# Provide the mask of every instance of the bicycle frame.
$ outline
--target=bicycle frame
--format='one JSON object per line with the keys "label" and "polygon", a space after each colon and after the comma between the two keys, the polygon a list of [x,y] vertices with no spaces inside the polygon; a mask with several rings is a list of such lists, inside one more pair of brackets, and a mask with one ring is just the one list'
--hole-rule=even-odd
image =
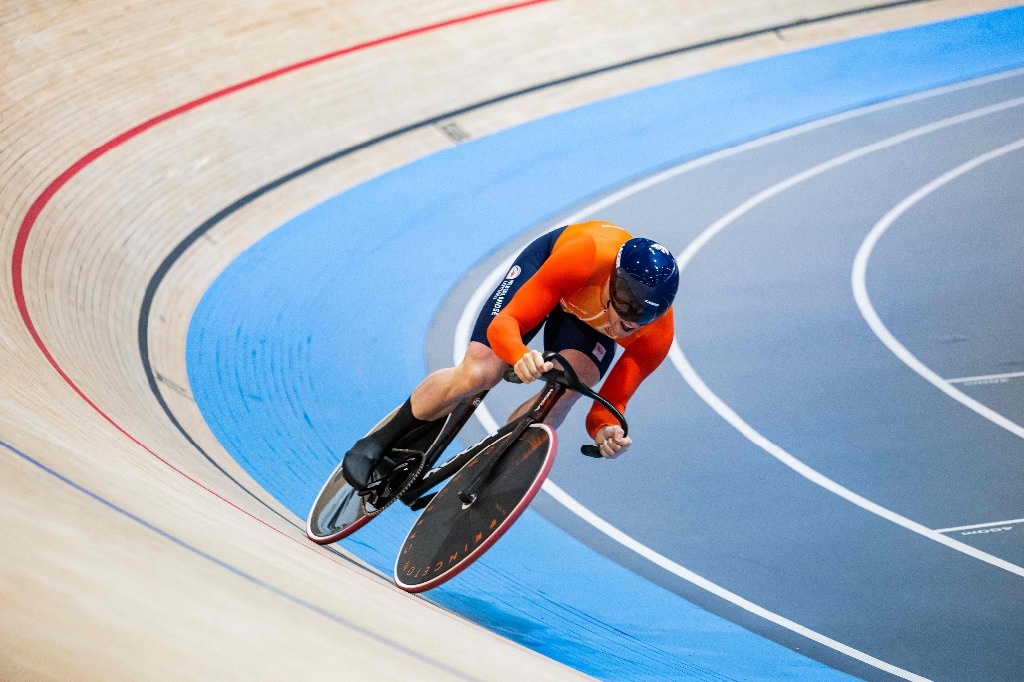
{"label": "bicycle frame", "polygon": [[[340,462],[316,497],[307,519],[306,535],[317,544],[329,544],[350,535],[390,505],[400,501],[415,511],[426,508],[436,494],[428,491],[456,475],[466,466],[471,466],[476,457],[483,454],[486,463],[460,483],[462,503],[471,506],[508,450],[534,425],[541,424],[566,390],[573,390],[602,403],[620,419],[624,430],[628,427],[615,409],[580,381],[568,363],[555,353],[545,353],[545,360],[558,360],[563,368],[543,374],[546,384],[525,414],[513,420],[480,442],[450,458],[439,466],[435,464],[469,419],[487,392],[482,392],[461,403],[444,419],[409,431],[385,456],[390,468],[365,491],[355,491],[344,480]],[[581,449],[587,456],[602,457],[595,446],[589,445]],[[504,379],[515,382],[517,377],[509,370]]]}
{"label": "bicycle frame", "polygon": [[509,432],[507,442],[503,451],[491,459],[490,464],[477,474],[471,481],[467,487],[460,492],[460,498],[465,505],[472,505],[476,500],[480,489],[489,480],[491,472],[500,460],[505,451],[531,424],[542,422],[566,390],[565,386],[557,382],[557,377],[550,377],[547,382],[544,390],[537,398],[527,413],[507,424],[513,427]]}
{"label": "bicycle frame", "polygon": [[400,499],[414,510],[422,508],[430,499],[423,497],[431,488],[451,477],[479,452],[504,438],[514,439],[513,431],[522,417],[503,426],[495,433],[450,458],[440,465],[432,468],[422,474],[419,481],[415,483],[404,493]]}
{"label": "bicycle frame", "polygon": [[[558,360],[563,368],[544,373],[545,385],[527,411],[476,445],[460,453],[413,485],[418,496],[410,506],[423,511],[410,530],[396,560],[394,576],[396,584],[403,590],[415,593],[430,589],[449,580],[474,562],[496,542],[525,510],[542,486],[554,462],[558,441],[553,429],[543,422],[566,390],[574,390],[602,402],[617,416],[622,416],[580,381],[566,361],[556,354],[544,354],[544,360]],[[436,492],[423,495],[427,488],[449,477],[449,481]],[[506,372],[505,379],[512,381],[515,377]],[[597,447],[587,446],[600,457]],[[624,432],[627,426],[620,418]]]}
{"label": "bicycle frame", "polygon": [[[431,488],[451,477],[480,452],[502,440],[506,440],[506,448],[533,423],[543,422],[565,391],[570,389],[602,404],[618,418],[623,427],[624,432],[628,432],[628,426],[625,419],[618,410],[586,385],[581,382],[567,361],[556,353],[549,352],[544,354],[545,360],[559,360],[563,369],[557,369],[542,375],[546,381],[545,389],[536,399],[528,412],[502,426],[497,432],[449,459],[439,466],[430,469],[402,495],[401,500],[414,510],[423,509],[433,496],[425,495]],[[503,452],[491,460],[491,465],[480,472],[460,495],[464,503],[472,504],[481,486],[485,484],[493,467]],[[582,446],[581,451],[588,456],[600,458],[600,454],[596,446]],[[456,433],[444,444],[445,448],[469,418],[471,412],[467,412],[456,424]],[[514,383],[519,383],[512,370],[507,370],[505,379]],[[475,408],[484,397],[486,391],[477,396],[471,405]],[[440,456],[442,447],[432,454],[434,462]]]}

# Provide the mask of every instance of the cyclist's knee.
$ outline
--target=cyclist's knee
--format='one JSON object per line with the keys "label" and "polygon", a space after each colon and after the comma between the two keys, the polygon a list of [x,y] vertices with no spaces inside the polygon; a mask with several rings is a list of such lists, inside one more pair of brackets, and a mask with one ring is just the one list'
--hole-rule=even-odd
{"label": "cyclist's knee", "polygon": [[[588,386],[594,386],[600,379],[600,371],[597,365],[589,356],[582,352],[574,349],[567,349],[559,352],[569,363],[581,381]],[[566,396],[572,396],[574,401],[577,394],[573,392],[567,392]]]}
{"label": "cyclist's knee", "polygon": [[460,364],[455,368],[456,382],[461,392],[470,393],[490,389],[500,381],[505,368],[505,363],[496,357],[491,349],[479,343],[472,342]]}

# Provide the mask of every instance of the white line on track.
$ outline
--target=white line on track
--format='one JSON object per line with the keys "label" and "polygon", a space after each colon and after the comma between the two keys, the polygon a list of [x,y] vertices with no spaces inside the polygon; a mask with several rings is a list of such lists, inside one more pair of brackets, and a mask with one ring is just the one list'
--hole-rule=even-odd
{"label": "white line on track", "polygon": [[[931,682],[927,678],[920,676],[879,659],[817,632],[753,603],[699,575],[644,545],[595,514],[568,494],[549,478],[543,485],[542,489],[571,512],[610,538],[661,568],[749,612],[862,662],[901,678],[915,682]],[[490,432],[496,431],[499,426],[483,402],[475,413],[482,425]]]}
{"label": "white line on track", "polygon": [[[678,344],[674,343],[669,356],[688,384],[718,413],[752,442],[809,480],[855,504],[898,525],[967,555],[1023,577],[1024,568],[945,536],[865,498],[833,481],[805,464],[759,433],[709,389],[687,360]],[[864,156],[934,132],[1023,105],[1024,97],[1009,100],[928,124],[851,151],[799,173],[757,194],[714,223],[681,253],[678,259],[680,272],[709,240],[753,208],[802,182]],[[909,200],[931,191],[953,177],[956,169],[918,191],[890,212],[891,218],[887,224],[885,218],[876,228],[858,254],[854,270],[854,290],[858,305],[874,331],[893,351],[925,377],[934,376],[933,383],[948,394],[958,394],[977,406],[979,412],[1024,437],[1024,429],[967,397],[945,382],[918,361],[892,337],[878,319],[866,298],[866,290],[858,294],[858,270],[862,281],[868,255],[873,244],[898,213],[899,207],[913,205]],[[985,155],[961,167],[963,172],[998,155],[1016,149],[1023,141],[1018,142]],[[872,323],[871,314],[877,322]]]}
{"label": "white line on track", "polygon": [[706,579],[640,543],[601,518],[582,505],[549,480],[550,486],[546,489],[551,495],[568,509],[609,537],[660,567],[754,614],[835,650],[897,676],[908,680],[923,681],[927,679],[871,656],[770,611],[739,596]]}
{"label": "white line on track", "polygon": [[[925,678],[880,660],[767,610],[707,580],[640,543],[581,505],[549,478],[543,489],[570,511],[608,537],[669,572],[765,619],[860,661],[904,679],[927,682]],[[701,157],[654,175],[583,208],[558,224],[577,223],[622,200],[676,176],[747,151],[847,120],[917,101],[1022,75],[1024,68],[1010,71],[926,91],[853,110],[805,124]],[[688,368],[690,387],[703,386],[705,400],[752,441],[811,481],[878,515],[935,541],[978,558],[988,557],[994,564],[1023,576],[1024,569],[950,539],[853,493],[815,471],[757,433],[707,388],[674,342],[670,356],[686,380]],[[517,254],[512,254],[484,278],[470,297],[457,323],[453,346],[453,358],[456,365],[461,361],[468,345],[476,315]],[[714,224],[683,252],[690,257],[715,234],[740,215],[738,208]],[[483,403],[475,413],[483,427],[490,432],[497,430],[498,424]],[[919,136],[938,129],[933,124],[919,129]],[[792,186],[797,182],[784,181],[776,194]],[[753,208],[752,199],[741,206],[745,212]],[[847,154],[836,158],[854,160]],[[1005,102],[995,107],[1009,108]]]}
{"label": "white line on track", "polygon": [[936,532],[943,533],[983,528],[1011,524],[1024,523],[1024,519],[1015,519],[1004,521],[987,523],[955,527],[935,530]]}
{"label": "white line on track", "polygon": [[1024,372],[1009,373],[986,375],[979,376],[954,378],[944,380],[949,383],[992,382],[1003,382],[1010,379],[1024,377]]}
{"label": "white line on track", "polygon": [[876,244],[889,227],[909,209],[930,194],[951,181],[988,162],[1024,147],[1024,138],[985,153],[951,170],[923,186],[891,209],[872,229],[859,249],[855,259],[851,278],[854,296],[861,313],[874,333],[890,351],[909,367],[945,394],[997,425],[1024,439],[1024,428],[960,391],[925,365],[895,338],[878,316],[870,300],[866,285],[866,271],[869,259]]}

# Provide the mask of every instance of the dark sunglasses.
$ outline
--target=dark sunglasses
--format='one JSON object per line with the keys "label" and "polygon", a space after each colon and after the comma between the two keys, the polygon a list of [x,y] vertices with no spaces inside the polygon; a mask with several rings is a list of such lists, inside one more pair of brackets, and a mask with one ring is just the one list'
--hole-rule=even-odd
{"label": "dark sunglasses", "polygon": [[611,304],[617,315],[624,321],[635,324],[639,324],[644,312],[644,308],[641,302],[636,299],[630,292],[628,282],[622,276],[616,276],[615,286],[610,289]]}

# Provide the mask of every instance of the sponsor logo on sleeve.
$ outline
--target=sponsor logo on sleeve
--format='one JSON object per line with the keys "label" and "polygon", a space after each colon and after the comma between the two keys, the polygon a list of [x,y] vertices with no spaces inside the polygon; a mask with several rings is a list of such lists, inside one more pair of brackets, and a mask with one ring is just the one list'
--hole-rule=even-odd
{"label": "sponsor logo on sleeve", "polygon": [[514,279],[520,275],[522,271],[519,265],[513,265],[495,292],[492,297],[493,303],[491,312],[491,316],[495,316],[499,314],[504,304],[506,296],[513,283]]}

